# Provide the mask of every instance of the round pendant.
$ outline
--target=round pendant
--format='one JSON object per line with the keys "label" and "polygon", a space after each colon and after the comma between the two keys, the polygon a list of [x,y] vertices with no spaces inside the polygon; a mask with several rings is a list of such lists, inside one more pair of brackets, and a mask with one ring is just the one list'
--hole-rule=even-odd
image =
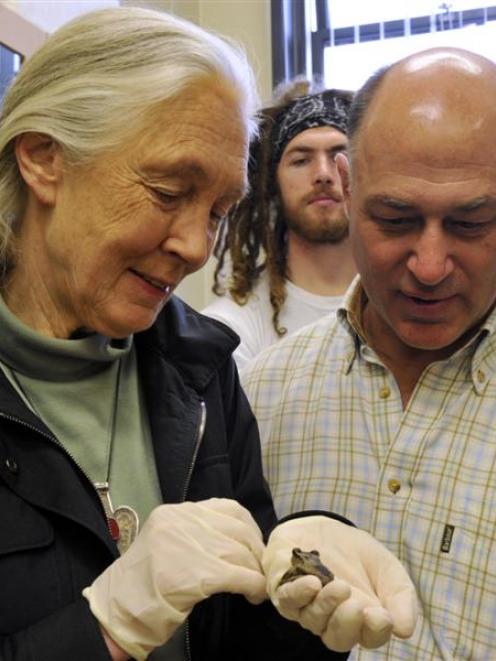
{"label": "round pendant", "polygon": [[117,543],[121,555],[127,550],[138,534],[139,528],[139,519],[135,510],[128,506],[119,506],[114,510],[113,515],[118,527],[119,535]]}

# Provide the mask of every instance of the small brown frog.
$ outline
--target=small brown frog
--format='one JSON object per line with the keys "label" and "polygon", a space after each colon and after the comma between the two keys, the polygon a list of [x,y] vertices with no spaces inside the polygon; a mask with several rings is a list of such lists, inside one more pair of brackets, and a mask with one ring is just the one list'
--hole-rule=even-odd
{"label": "small brown frog", "polygon": [[323,587],[334,579],[334,575],[321,561],[319,551],[313,550],[308,552],[296,547],[292,549],[291,566],[282,576],[278,586],[305,575],[316,575],[321,581]]}

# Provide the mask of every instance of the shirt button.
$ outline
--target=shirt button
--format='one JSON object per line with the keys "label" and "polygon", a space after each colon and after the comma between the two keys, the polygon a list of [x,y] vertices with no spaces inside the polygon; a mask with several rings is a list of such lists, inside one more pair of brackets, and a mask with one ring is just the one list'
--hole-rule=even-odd
{"label": "shirt button", "polygon": [[399,480],[395,479],[389,479],[387,485],[389,490],[394,494],[396,494],[400,489],[401,488],[401,484]]}
{"label": "shirt button", "polygon": [[486,380],[486,376],[484,371],[480,370],[478,370],[477,373],[477,378],[480,383],[482,383]]}
{"label": "shirt button", "polygon": [[381,388],[379,392],[379,397],[382,399],[386,399],[390,396],[391,392],[389,388],[390,387],[385,386]]}
{"label": "shirt button", "polygon": [[17,462],[13,459],[8,457],[5,461],[5,465],[8,470],[13,474],[17,474],[19,472],[19,468]]}

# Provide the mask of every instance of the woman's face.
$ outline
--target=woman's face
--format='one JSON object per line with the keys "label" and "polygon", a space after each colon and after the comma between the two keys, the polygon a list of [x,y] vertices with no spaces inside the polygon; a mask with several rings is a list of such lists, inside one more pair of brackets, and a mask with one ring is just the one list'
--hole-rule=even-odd
{"label": "woman's face", "polygon": [[[36,198],[28,207],[19,238],[20,258],[5,296],[9,307],[29,325],[49,335],[65,338],[78,328],[93,330],[110,337],[123,337],[151,326],[176,287],[184,277],[202,267],[211,253],[219,221],[242,195],[246,187],[247,129],[237,101],[222,86],[204,86],[183,94],[154,113],[154,119],[116,152],[100,157],[89,166],[62,173],[49,211],[39,212]],[[29,312],[20,313],[20,303],[27,303]],[[26,286],[31,294],[26,302]]]}

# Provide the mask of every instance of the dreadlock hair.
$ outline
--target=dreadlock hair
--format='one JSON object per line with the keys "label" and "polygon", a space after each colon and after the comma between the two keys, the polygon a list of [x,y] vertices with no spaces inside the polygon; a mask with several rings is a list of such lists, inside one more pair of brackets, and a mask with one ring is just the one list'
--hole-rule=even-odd
{"label": "dreadlock hair", "polygon": [[[231,211],[222,222],[214,250],[217,261],[214,273],[213,292],[220,296],[228,292],[236,303],[243,305],[247,302],[262,272],[267,269],[269,282],[270,302],[273,310],[272,323],[278,335],[283,336],[288,330],[279,324],[279,317],[286,298],[287,262],[287,226],[283,215],[273,169],[272,154],[272,131],[278,115],[291,102],[299,97],[321,92],[324,88],[320,81],[309,81],[303,77],[297,77],[289,83],[279,85],[274,92],[274,104],[259,112],[259,136],[251,142],[248,169],[249,192]],[[229,278],[225,276],[226,266],[229,270]]]}

